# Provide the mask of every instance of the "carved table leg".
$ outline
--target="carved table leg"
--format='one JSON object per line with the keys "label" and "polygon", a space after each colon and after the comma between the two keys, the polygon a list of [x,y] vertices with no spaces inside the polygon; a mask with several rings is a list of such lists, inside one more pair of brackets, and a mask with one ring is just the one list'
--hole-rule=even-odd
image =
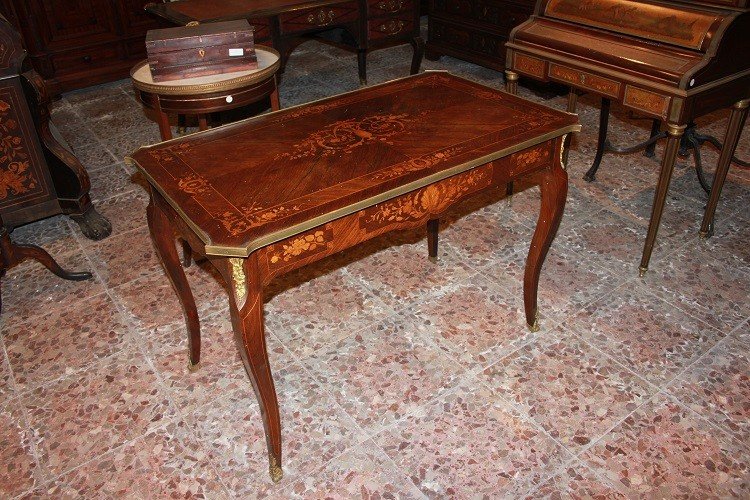
{"label": "carved table leg", "polygon": [[84,236],[92,240],[97,241],[105,238],[111,234],[112,228],[111,224],[105,217],[98,213],[92,204],[82,215],[70,214],[70,218],[79,225],[81,231]]}
{"label": "carved table leg", "polygon": [[661,164],[661,170],[656,189],[649,226],[641,262],[639,269],[639,276],[644,276],[647,270],[658,230],[672,174],[681,137],[685,129],[685,125],[681,125],[667,124],[667,141]]}
{"label": "carved table leg", "polygon": [[428,239],[428,253],[430,261],[436,262],[438,258],[438,239],[439,223],[439,219],[433,219],[428,221],[427,225]]}
{"label": "carved table leg", "polygon": [[234,333],[246,371],[250,378],[259,404],[264,425],[269,455],[269,472],[273,482],[279,482],[283,476],[281,465],[281,431],[279,407],[267,353],[263,320],[263,302],[262,285],[258,268],[257,253],[247,258],[227,258],[227,273],[231,278],[231,290],[230,310]]}
{"label": "carved table leg", "polygon": [[[570,113],[576,113],[578,97],[582,93],[572,87],[569,92],[567,102],[566,111]],[[567,137],[566,143],[564,144],[563,163],[566,164],[568,163],[568,159],[570,147],[574,133],[570,133]]]}
{"label": "carved table leg", "polygon": [[593,182],[601,162],[605,150],[606,144],[608,121],[610,111],[611,101],[606,98],[602,98],[601,103],[599,126],[597,146],[596,154],[592,165],[584,176],[584,179],[589,182]]}
{"label": "carved table leg", "polygon": [[517,95],[518,87],[518,83],[519,75],[515,72],[506,69],[505,74],[505,88],[506,92],[511,93],[509,94]]}
{"label": "carved table leg", "polygon": [[699,234],[701,238],[706,239],[713,235],[713,220],[715,212],[728,171],[737,145],[740,137],[743,125],[747,117],[750,104],[750,99],[736,102],[732,108],[725,134],[723,149],[722,148],[707,207],[704,216]]}
{"label": "carved table leg", "polygon": [[183,265],[186,269],[190,267],[192,263],[192,250],[189,244],[186,240],[182,240],[183,261]]}
{"label": "carved table leg", "polygon": [[173,228],[165,209],[166,202],[152,187],[150,203],[147,208],[147,220],[152,239],[163,266],[177,294],[183,308],[189,335],[188,337],[189,359],[188,367],[192,372],[198,367],[200,360],[200,325],[196,306],[190,286],[182,267],[175,243]]}
{"label": "carved table leg", "polygon": [[425,47],[425,43],[421,36],[417,36],[412,39],[411,43],[413,47],[413,56],[411,64],[410,73],[412,75],[419,73],[419,72],[424,54]]}
{"label": "carved table leg", "polygon": [[540,213],[527,258],[524,276],[524,301],[526,320],[531,331],[539,331],[537,297],[540,272],[548,251],[554,238],[563,215],[568,189],[568,176],[562,163],[563,149],[566,138],[564,137],[559,140],[558,146],[560,150],[559,154],[551,168],[535,175],[540,181],[541,202]]}
{"label": "carved table leg", "polygon": [[[157,121],[160,133],[161,140],[164,141],[172,139],[171,127],[170,127],[168,114],[162,110],[159,96],[157,95],[156,99],[156,103]],[[178,124],[179,122],[179,116],[178,118]]]}

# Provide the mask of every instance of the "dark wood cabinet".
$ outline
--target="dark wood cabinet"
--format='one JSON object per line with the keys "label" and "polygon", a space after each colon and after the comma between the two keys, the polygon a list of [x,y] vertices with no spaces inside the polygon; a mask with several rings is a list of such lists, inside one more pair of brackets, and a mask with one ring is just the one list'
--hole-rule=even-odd
{"label": "dark wood cabinet", "polygon": [[428,9],[429,28],[426,49],[426,57],[436,59],[442,55],[448,55],[498,70],[504,69],[505,61],[505,44],[512,29],[527,19],[532,13],[536,2],[532,0],[429,0]]}
{"label": "dark wood cabinet", "polygon": [[[7,229],[61,213],[71,216],[81,227],[83,234],[92,239],[102,239],[111,233],[111,227],[108,221],[96,212],[89,197],[90,181],[87,172],[63,141],[49,118],[49,95],[41,77],[32,69],[26,71],[26,54],[22,46],[21,37],[5,18],[0,15],[0,138],[0,213]],[[3,248],[5,264],[13,265],[12,250]]]}
{"label": "dark wood cabinet", "polygon": [[61,92],[126,77],[134,64],[145,57],[144,39],[147,30],[167,26],[164,22],[144,10],[144,6],[154,0],[0,0],[0,9],[22,35],[31,63],[54,94]]}

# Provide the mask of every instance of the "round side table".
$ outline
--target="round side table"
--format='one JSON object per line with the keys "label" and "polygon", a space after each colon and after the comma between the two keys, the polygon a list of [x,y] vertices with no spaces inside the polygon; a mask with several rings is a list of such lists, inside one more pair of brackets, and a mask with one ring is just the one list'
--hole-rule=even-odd
{"label": "round side table", "polygon": [[168,118],[169,112],[181,115],[193,114],[197,116],[200,130],[206,130],[208,126],[207,114],[234,109],[270,97],[272,110],[279,110],[279,101],[276,74],[280,66],[280,54],[272,48],[264,46],[255,46],[258,64],[258,69],[230,73],[160,82],[154,82],[147,61],[140,62],[131,71],[131,78],[138,99],[145,107],[155,110],[162,140],[172,139]]}

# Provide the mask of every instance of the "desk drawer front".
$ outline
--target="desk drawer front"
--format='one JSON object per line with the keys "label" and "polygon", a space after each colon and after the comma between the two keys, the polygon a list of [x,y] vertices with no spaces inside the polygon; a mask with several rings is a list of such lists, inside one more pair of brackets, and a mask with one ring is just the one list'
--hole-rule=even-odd
{"label": "desk drawer front", "polygon": [[541,79],[545,79],[546,62],[540,59],[523,54],[515,53],[513,68],[520,73],[532,76]]}
{"label": "desk drawer front", "polygon": [[626,85],[623,104],[632,108],[643,111],[663,117],[666,117],[669,104],[669,97],[629,85]]}
{"label": "desk drawer front", "polygon": [[368,18],[379,17],[392,17],[395,15],[408,15],[410,16],[414,14],[414,4],[413,0],[368,0]]}
{"label": "desk drawer front", "polygon": [[557,64],[551,62],[549,71],[549,75],[554,78],[564,81],[572,85],[583,89],[590,90],[609,97],[615,98],[619,97],[620,89],[620,83],[612,80]]}
{"label": "desk drawer front", "polygon": [[358,6],[356,2],[347,3],[322,7],[317,7],[294,12],[284,13],[279,16],[282,33],[289,33],[302,32],[310,29],[314,29],[331,25],[332,26],[355,21],[358,19]]}
{"label": "desk drawer front", "polygon": [[413,18],[410,15],[409,17],[387,18],[374,19],[368,20],[368,40],[378,40],[393,37],[397,37],[410,36],[414,28]]}

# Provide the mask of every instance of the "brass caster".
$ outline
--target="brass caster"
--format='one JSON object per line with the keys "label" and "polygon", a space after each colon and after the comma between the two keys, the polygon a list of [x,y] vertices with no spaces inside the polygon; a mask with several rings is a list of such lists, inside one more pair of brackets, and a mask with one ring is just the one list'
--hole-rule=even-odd
{"label": "brass caster", "polygon": [[648,268],[644,266],[640,266],[639,269],[639,277],[643,278],[645,275],[648,269]]}
{"label": "brass caster", "polygon": [[282,480],[283,476],[283,471],[281,466],[277,465],[275,459],[271,459],[271,463],[269,467],[269,473],[273,483],[278,483]]}
{"label": "brass caster", "polygon": [[709,230],[705,231],[699,231],[699,238],[704,241],[712,237],[713,235],[713,227],[710,227]]}
{"label": "brass caster", "polygon": [[530,325],[528,323],[527,326],[530,332],[535,333],[539,331],[540,329],[538,318],[537,317],[534,321],[534,323]]}
{"label": "brass caster", "polygon": [[200,366],[200,362],[198,363],[193,364],[191,360],[188,360],[188,364],[187,367],[190,373],[191,372],[192,373],[197,371],[198,370]]}
{"label": "brass caster", "polygon": [[437,264],[438,262],[438,257],[436,256],[428,256],[428,260],[432,263]]}

